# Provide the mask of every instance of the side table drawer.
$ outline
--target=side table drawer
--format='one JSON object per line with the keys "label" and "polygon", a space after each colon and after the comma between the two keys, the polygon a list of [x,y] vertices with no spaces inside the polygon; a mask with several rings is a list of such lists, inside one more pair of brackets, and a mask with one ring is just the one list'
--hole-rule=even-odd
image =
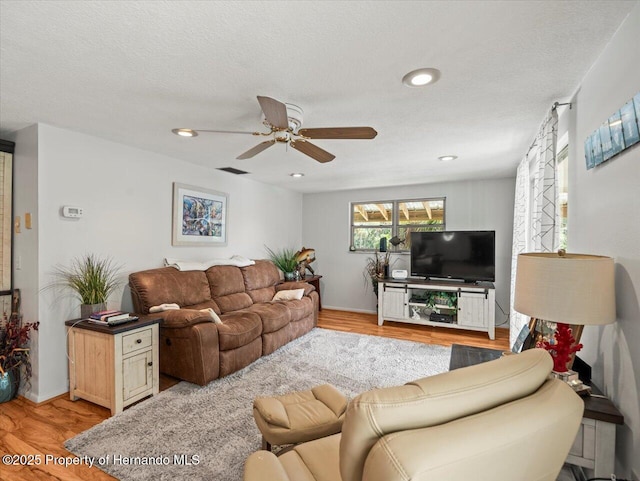
{"label": "side table drawer", "polygon": [[152,343],[152,328],[143,329],[122,335],[122,352],[124,356],[134,351],[149,347]]}

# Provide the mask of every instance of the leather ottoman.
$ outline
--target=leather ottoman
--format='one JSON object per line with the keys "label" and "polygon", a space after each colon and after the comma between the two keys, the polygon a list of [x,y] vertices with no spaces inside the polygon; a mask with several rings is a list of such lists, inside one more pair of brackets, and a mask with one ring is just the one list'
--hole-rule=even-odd
{"label": "leather ottoman", "polygon": [[327,436],[340,432],[344,418],[348,400],[335,388],[329,384],[313,387],[310,391],[296,392],[280,396],[256,398],[253,405],[253,414],[257,425],[263,437],[263,449],[271,450],[271,445],[297,444]]}

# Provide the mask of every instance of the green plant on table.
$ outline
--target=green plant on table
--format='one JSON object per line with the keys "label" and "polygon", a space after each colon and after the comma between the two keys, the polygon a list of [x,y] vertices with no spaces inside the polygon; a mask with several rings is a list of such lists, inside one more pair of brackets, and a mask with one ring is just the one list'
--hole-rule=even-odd
{"label": "green plant on table", "polygon": [[425,302],[428,307],[434,308],[437,304],[441,305],[445,305],[449,308],[455,309],[457,306],[457,292],[453,291],[439,291],[431,290],[426,292],[425,298]]}
{"label": "green plant on table", "polygon": [[271,260],[276,266],[279,269],[284,273],[292,273],[296,271],[298,265],[297,256],[297,251],[294,249],[284,248],[278,251],[274,251],[265,245],[265,248]]}
{"label": "green plant on table", "polygon": [[55,280],[51,286],[69,289],[80,299],[81,303],[89,305],[106,303],[109,296],[123,283],[119,276],[121,266],[115,265],[111,258],[101,258],[92,254],[87,254],[73,259],[70,266],[57,266],[54,271]]}

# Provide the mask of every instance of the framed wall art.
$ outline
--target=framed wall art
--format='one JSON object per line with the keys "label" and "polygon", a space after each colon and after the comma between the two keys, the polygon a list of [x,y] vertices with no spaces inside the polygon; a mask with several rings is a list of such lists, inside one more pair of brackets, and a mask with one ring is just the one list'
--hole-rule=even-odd
{"label": "framed wall art", "polygon": [[173,183],[173,214],[172,245],[177,246],[225,246],[227,242],[227,230],[228,226],[227,219],[228,197],[226,193],[184,184]]}
{"label": "framed wall art", "polygon": [[636,115],[634,105],[634,101],[630,100],[620,109],[621,123],[625,145],[626,148],[639,142],[640,140],[640,134],[637,121],[636,123]]}
{"label": "framed wall art", "polygon": [[585,158],[587,170],[591,169],[605,162],[621,153],[625,150],[640,142],[640,92],[615,112],[592,133],[585,139],[584,146]]}

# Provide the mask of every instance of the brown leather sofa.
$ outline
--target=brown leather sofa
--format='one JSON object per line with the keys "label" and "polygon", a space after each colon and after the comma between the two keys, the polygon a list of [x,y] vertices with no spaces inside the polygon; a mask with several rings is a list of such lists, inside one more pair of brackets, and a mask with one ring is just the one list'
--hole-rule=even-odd
{"label": "brown leather sofa", "polygon": [[[156,314],[164,320],[160,326],[160,372],[201,385],[239,370],[309,331],[317,325],[318,307],[318,295],[310,284],[301,282],[280,282],[280,272],[270,260],[257,260],[255,264],[247,267],[237,267],[228,265],[211,267],[205,271],[180,271],[172,267],[153,269],[130,274],[129,281],[134,308],[137,314],[148,315],[150,307],[173,303],[180,305],[180,310],[169,310]],[[303,299],[271,301],[277,291],[304,288]],[[215,323],[209,314],[199,310],[212,308],[223,323]]]}

